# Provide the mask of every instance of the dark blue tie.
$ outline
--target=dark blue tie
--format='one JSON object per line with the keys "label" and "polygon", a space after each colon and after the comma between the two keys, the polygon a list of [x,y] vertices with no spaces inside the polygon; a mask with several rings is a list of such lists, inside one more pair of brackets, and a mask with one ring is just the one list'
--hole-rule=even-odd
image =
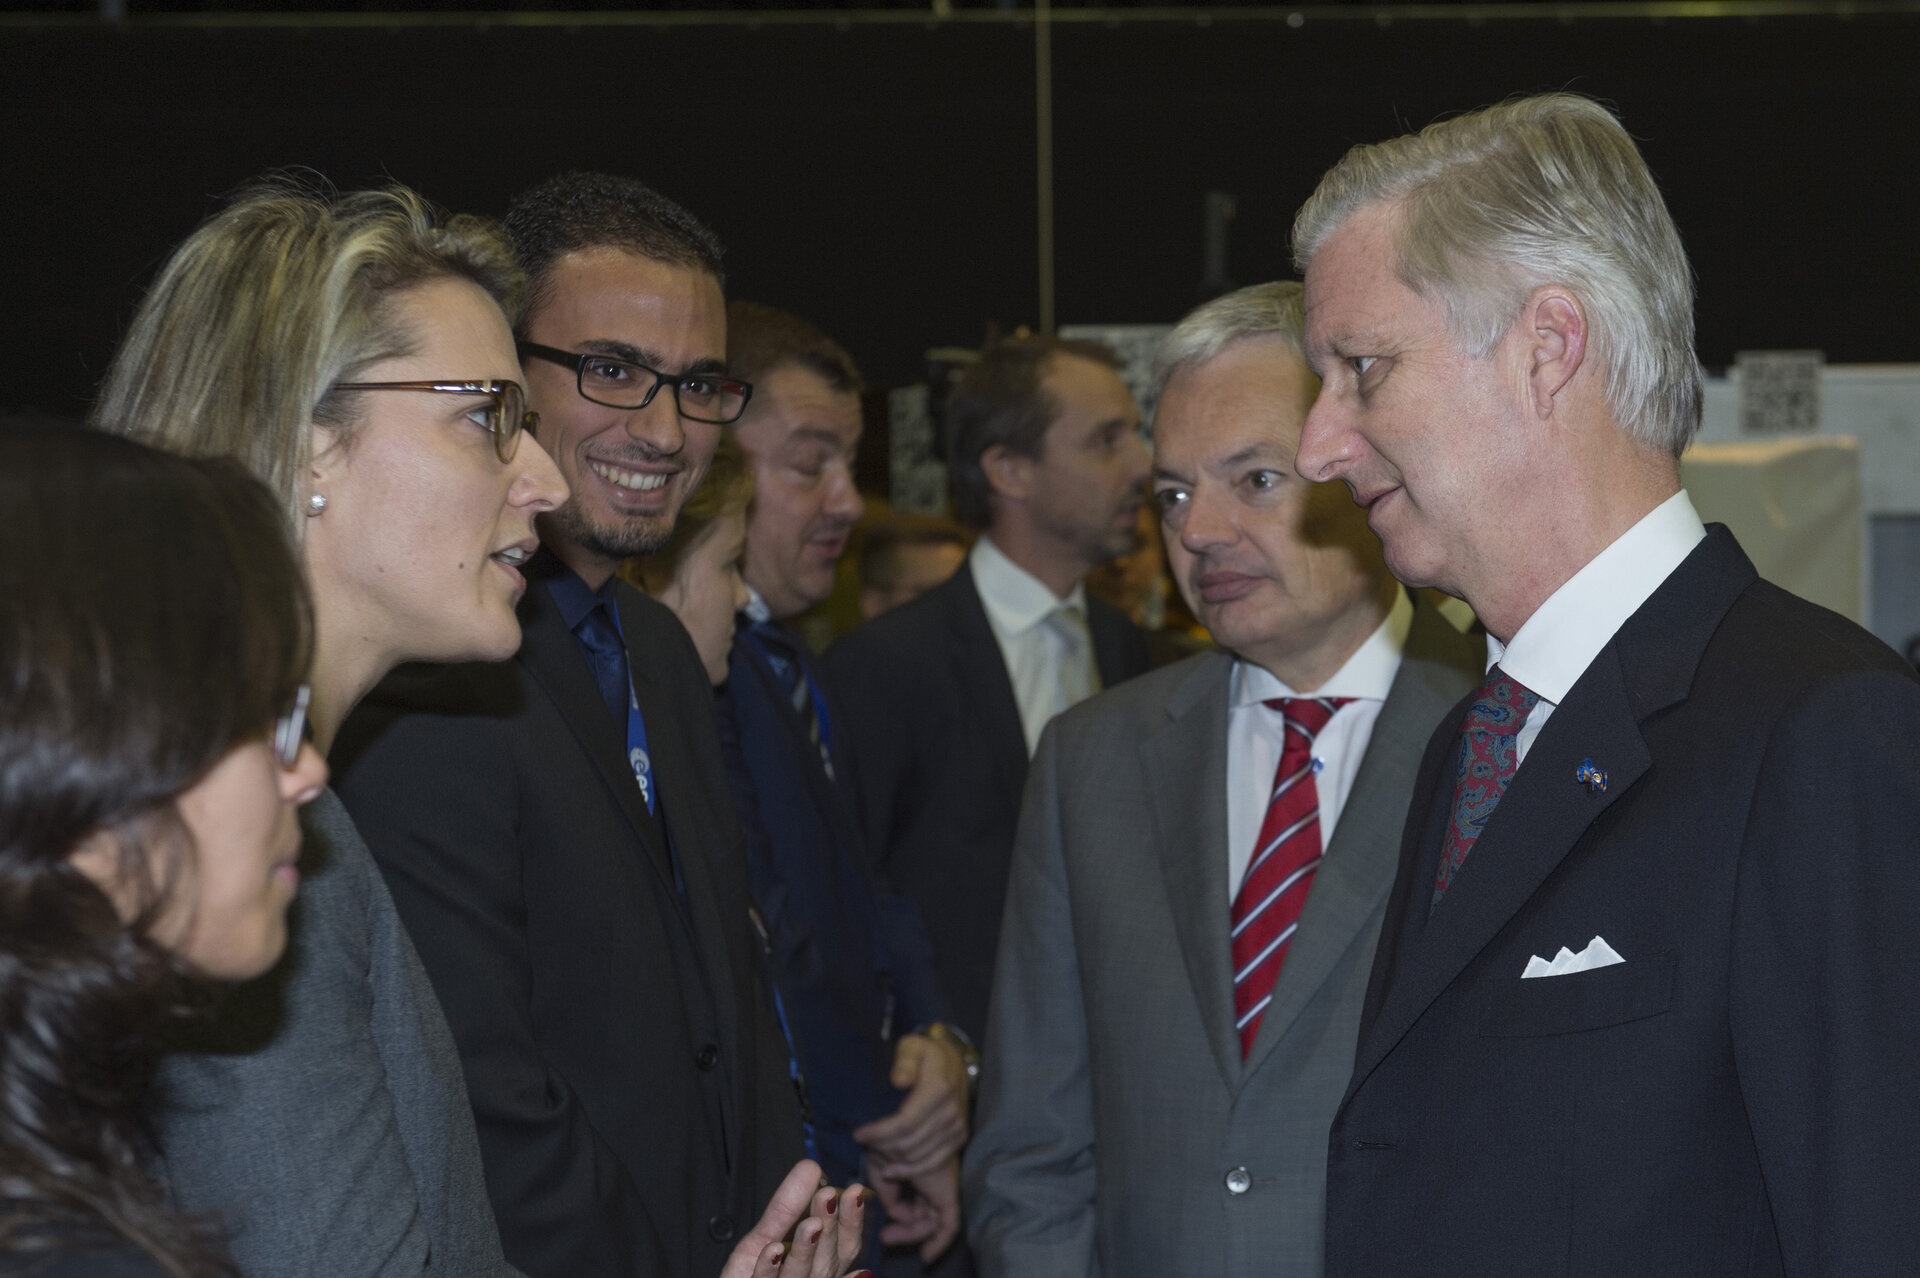
{"label": "dark blue tie", "polygon": [[834,773],[830,752],[823,741],[819,712],[813,698],[812,688],[798,648],[788,635],[771,622],[755,622],[743,611],[735,618],[758,645],[781,683],[783,690],[811,743],[819,753],[828,776],[832,777]]}
{"label": "dark blue tie", "polygon": [[607,613],[604,604],[596,604],[574,628],[574,634],[583,647],[602,698],[618,726],[625,730],[628,721],[629,683],[626,654],[617,628]]}

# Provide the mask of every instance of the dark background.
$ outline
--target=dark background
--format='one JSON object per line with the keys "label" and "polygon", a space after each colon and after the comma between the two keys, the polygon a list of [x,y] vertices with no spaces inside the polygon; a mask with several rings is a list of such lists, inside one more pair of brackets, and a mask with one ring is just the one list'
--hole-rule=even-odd
{"label": "dark background", "polygon": [[[923,350],[1038,321],[1033,30],[1029,14],[964,11],[951,19],[900,12],[594,17],[332,15],[305,19],[0,17],[0,125],[6,140],[0,406],[79,416],[143,287],[170,247],[247,177],[270,167],[309,166],[346,188],[397,178],[454,208],[498,214],[513,191],[563,167],[597,167],[641,176],[715,225],[729,245],[730,294],[794,308],[841,338],[880,386],[919,380]],[[1341,151],[1516,92],[1566,86],[1611,101],[1642,144],[1690,248],[1698,277],[1700,352],[1710,366],[1745,348],[1820,348],[1836,363],[1915,360],[1920,213],[1920,12],[1684,17],[1668,6],[1309,10],[1295,27],[1282,10],[1065,12],[1053,26],[1059,322],[1169,322],[1202,297],[1202,200],[1210,188],[1236,197],[1229,274],[1239,284],[1291,273],[1286,242],[1293,212]]]}

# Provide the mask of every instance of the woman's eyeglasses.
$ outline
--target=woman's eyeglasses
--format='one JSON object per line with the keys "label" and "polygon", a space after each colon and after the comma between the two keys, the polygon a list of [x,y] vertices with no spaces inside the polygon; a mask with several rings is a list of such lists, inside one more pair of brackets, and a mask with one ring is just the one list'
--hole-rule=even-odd
{"label": "woman's eyeglasses", "polygon": [[277,760],[284,769],[290,770],[295,767],[304,744],[307,713],[311,699],[311,686],[303,683],[297,689],[292,706],[276,720],[273,733],[273,746]]}
{"label": "woman's eyeglasses", "polygon": [[537,429],[538,414],[527,410],[525,391],[519,383],[511,380],[483,381],[424,381],[339,383],[334,388],[343,391],[387,390],[426,392],[488,397],[489,403],[485,424],[494,439],[495,451],[502,462],[510,462],[514,456],[521,432]]}

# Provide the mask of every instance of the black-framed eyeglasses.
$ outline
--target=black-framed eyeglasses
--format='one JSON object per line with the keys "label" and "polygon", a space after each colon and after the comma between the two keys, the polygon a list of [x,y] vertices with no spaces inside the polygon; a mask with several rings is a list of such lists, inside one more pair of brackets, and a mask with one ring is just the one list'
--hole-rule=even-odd
{"label": "black-framed eyeglasses", "polygon": [[538,414],[527,410],[525,391],[519,383],[511,380],[498,379],[483,381],[425,381],[340,383],[334,388],[344,391],[389,390],[444,393],[486,397],[490,400],[484,425],[493,438],[497,455],[502,462],[510,462],[515,454],[520,433],[537,429]]}
{"label": "black-framed eyeglasses", "polygon": [[636,363],[597,353],[574,353],[526,341],[517,343],[520,356],[537,358],[576,370],[578,394],[591,402],[609,407],[639,410],[649,405],[663,385],[672,387],[680,415],[688,420],[723,425],[732,424],[740,418],[752,394],[751,383],[709,372],[669,374]]}
{"label": "black-framed eyeglasses", "polygon": [[276,720],[273,735],[273,746],[276,757],[282,768],[290,770],[296,766],[304,742],[307,714],[311,699],[311,685],[303,684],[298,686],[292,706]]}

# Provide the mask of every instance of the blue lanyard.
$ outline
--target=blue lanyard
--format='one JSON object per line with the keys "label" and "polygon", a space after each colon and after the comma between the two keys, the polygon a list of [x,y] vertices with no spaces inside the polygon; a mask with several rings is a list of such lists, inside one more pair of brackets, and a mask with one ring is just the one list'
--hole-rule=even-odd
{"label": "blue lanyard", "polygon": [[[627,757],[636,781],[650,814],[658,816],[646,729],[637,698],[629,660],[628,669]],[[616,630],[621,633],[622,647],[626,648],[618,608],[610,606],[607,610],[613,619]]]}
{"label": "blue lanyard", "polygon": [[801,670],[809,691],[819,729],[821,753],[829,774],[833,771],[831,760],[832,723],[827,708],[826,699],[810,671],[803,663]]}

